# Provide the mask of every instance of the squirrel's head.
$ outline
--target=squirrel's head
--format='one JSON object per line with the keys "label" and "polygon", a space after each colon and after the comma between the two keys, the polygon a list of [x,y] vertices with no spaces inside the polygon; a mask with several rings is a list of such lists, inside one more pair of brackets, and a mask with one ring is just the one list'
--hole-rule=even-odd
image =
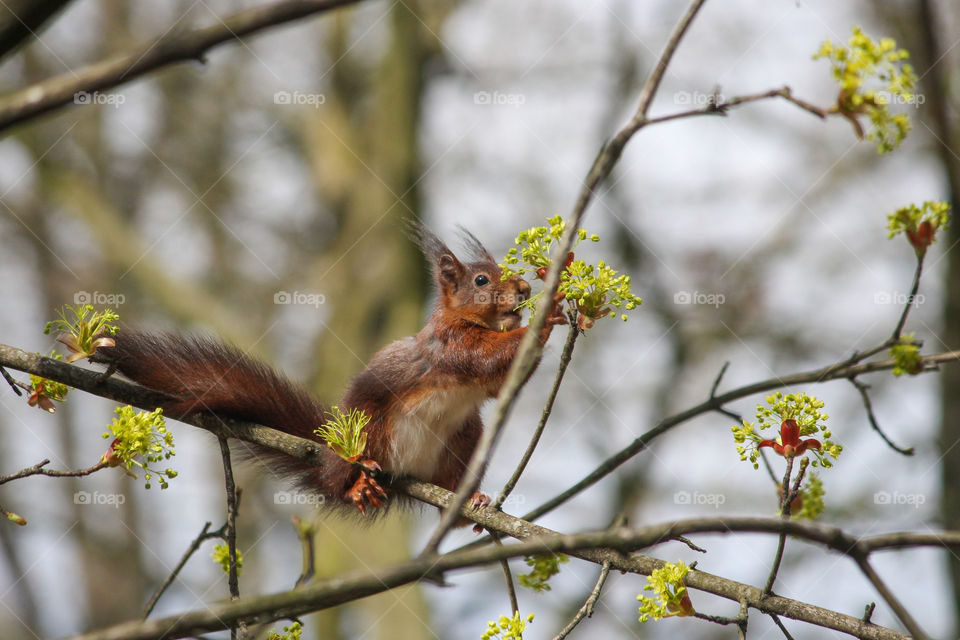
{"label": "squirrel's head", "polygon": [[518,328],[521,322],[521,314],[516,308],[530,296],[531,286],[517,274],[502,281],[502,270],[480,241],[465,229],[461,229],[462,238],[468,253],[469,261],[461,261],[434,233],[415,223],[409,223],[410,234],[417,243],[430,263],[438,289],[440,309],[454,312],[459,316],[481,326],[500,331],[505,331]]}

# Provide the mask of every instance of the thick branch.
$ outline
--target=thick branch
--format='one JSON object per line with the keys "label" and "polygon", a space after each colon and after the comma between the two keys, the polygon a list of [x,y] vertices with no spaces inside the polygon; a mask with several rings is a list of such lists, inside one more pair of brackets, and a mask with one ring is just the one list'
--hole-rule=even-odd
{"label": "thick branch", "polygon": [[161,67],[192,60],[201,60],[209,50],[219,45],[263,30],[267,28],[354,3],[360,0],[288,0],[271,5],[242,11],[209,27],[182,32],[170,30],[162,36],[136,50],[101,61],[25,88],[9,96],[0,103],[0,131],[72,102],[76,93],[100,91],[118,86]]}
{"label": "thick branch", "polygon": [[38,31],[42,29],[49,20],[66,6],[72,0],[5,0],[0,6],[0,58],[4,57],[17,48],[32,36],[36,37]]}

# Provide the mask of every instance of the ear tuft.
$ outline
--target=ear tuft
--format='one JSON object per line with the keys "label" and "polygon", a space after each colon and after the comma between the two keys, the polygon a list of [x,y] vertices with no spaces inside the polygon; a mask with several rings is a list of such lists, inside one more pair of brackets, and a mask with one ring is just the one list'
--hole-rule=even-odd
{"label": "ear tuft", "polygon": [[470,259],[475,262],[497,263],[493,257],[483,245],[472,233],[462,226],[458,226],[459,233],[464,245],[469,252]]}

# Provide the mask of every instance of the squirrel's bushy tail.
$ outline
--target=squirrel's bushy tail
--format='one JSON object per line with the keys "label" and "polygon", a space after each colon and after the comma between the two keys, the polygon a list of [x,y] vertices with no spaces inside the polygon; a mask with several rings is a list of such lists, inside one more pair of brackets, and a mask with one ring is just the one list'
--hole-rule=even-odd
{"label": "squirrel's bushy tail", "polygon": [[204,412],[265,425],[296,436],[314,439],[313,430],[324,421],[324,408],[302,388],[264,364],[252,358],[236,348],[205,337],[147,333],[123,329],[114,338],[117,346],[100,349],[105,360],[113,364],[123,375],[144,386],[169,396],[170,400],[163,405],[164,412],[174,418]]}
{"label": "squirrel's bushy tail", "polygon": [[[170,397],[161,406],[167,415],[176,418],[198,413],[209,413],[267,426],[289,434],[317,441],[314,430],[325,421],[325,409],[306,390],[264,364],[236,348],[208,338],[165,333],[157,334],[140,332],[124,328],[116,334],[114,347],[100,347],[96,360],[113,364],[119,372],[136,382]],[[302,489],[324,495],[327,499],[318,503],[348,513],[356,513],[356,509],[344,502],[343,495],[351,485],[355,471],[326,446],[317,446],[322,464],[315,466],[264,446],[242,443],[236,453],[260,462],[278,478],[293,481]]]}

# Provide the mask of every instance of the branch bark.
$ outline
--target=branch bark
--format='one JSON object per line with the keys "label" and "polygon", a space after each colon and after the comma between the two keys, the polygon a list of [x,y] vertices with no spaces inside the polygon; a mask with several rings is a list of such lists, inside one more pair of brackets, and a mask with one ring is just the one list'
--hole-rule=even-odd
{"label": "branch bark", "polygon": [[161,67],[192,60],[203,61],[204,54],[217,46],[264,30],[271,27],[355,3],[360,0],[287,0],[267,6],[241,11],[209,27],[180,32],[173,30],[129,53],[113,57],[25,88],[9,96],[0,103],[0,131],[71,103],[76,93],[99,91],[116,87]]}

